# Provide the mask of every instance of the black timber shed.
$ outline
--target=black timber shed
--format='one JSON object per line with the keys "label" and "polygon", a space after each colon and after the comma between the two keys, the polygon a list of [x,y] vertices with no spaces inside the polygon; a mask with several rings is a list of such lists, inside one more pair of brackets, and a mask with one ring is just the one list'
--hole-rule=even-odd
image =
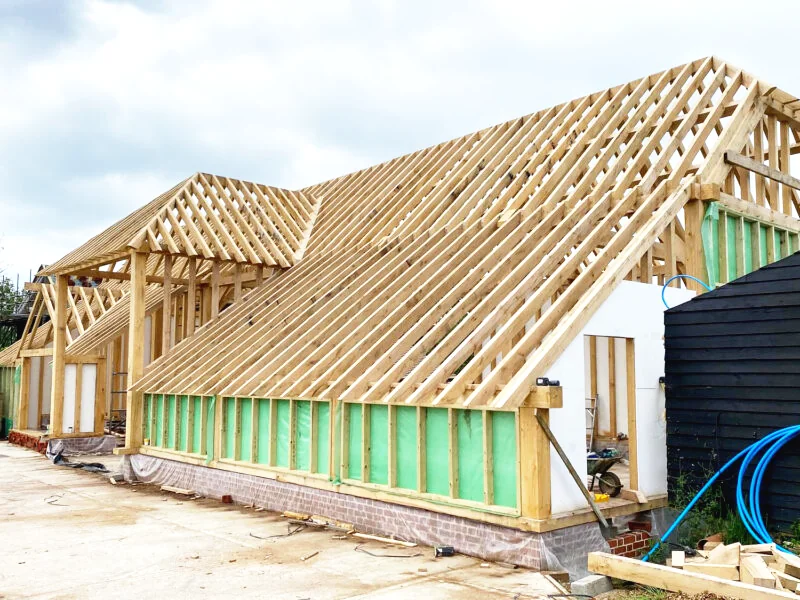
{"label": "black timber shed", "polygon": [[[668,472],[671,493],[680,474],[693,483],[704,481],[743,448],[775,430],[800,423],[800,256],[798,252],[665,312],[665,364]],[[794,439],[776,456],[765,476],[762,504],[769,529],[783,529],[800,520],[800,439]],[[738,465],[723,478],[723,495],[731,507],[735,506],[735,487]]]}

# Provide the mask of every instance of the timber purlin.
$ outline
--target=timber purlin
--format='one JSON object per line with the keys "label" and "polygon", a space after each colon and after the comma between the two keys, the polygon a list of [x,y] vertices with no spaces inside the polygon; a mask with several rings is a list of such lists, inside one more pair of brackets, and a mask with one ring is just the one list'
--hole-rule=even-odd
{"label": "timber purlin", "polygon": [[[800,422],[800,371],[797,367],[800,351],[800,308],[800,252],[795,254],[665,312],[666,384],[668,471],[672,483],[682,476],[699,484],[742,449],[778,429]],[[795,441],[784,447],[772,462],[761,498],[770,526],[785,529],[797,520],[796,508],[800,502],[800,443]],[[735,503],[735,474],[723,478],[723,494],[732,507]]]}

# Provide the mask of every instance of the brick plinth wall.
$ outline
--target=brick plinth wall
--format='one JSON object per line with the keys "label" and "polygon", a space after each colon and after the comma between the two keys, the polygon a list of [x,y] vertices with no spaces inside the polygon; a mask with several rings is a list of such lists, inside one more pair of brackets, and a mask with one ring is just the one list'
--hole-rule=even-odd
{"label": "brick plinth wall", "polygon": [[203,496],[214,498],[230,495],[235,503],[252,505],[279,512],[288,510],[321,515],[350,523],[360,532],[392,536],[426,545],[451,545],[460,553],[494,561],[510,563],[541,570],[567,570],[575,578],[586,574],[586,553],[597,550],[609,551],[596,523],[576,526],[544,533],[527,532],[450,515],[271,479],[142,455],[128,455],[123,458],[123,473],[126,479],[190,489]]}
{"label": "brick plinth wall", "polygon": [[637,558],[644,555],[650,546],[650,535],[647,531],[641,530],[636,530],[624,533],[608,541],[612,553],[616,555],[632,558]]}
{"label": "brick plinth wall", "polygon": [[13,444],[34,450],[42,454],[45,454],[47,446],[47,441],[42,439],[44,435],[40,434],[33,435],[16,430],[10,430],[8,437],[8,441]]}

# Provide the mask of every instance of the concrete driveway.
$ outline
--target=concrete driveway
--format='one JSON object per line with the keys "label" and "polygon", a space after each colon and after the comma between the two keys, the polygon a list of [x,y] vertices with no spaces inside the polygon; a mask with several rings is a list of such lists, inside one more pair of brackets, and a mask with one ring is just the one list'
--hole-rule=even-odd
{"label": "concrete driveway", "polygon": [[[193,500],[144,485],[110,485],[107,476],[56,466],[35,452],[0,442],[0,598],[96,598],[107,599],[174,598],[374,599],[403,599],[544,598],[560,592],[541,573],[486,563],[464,556],[434,559],[431,548],[407,548],[376,542],[361,544],[356,539],[331,530],[306,528],[286,537],[291,525],[281,515],[202,498]],[[115,471],[118,457],[82,457],[74,460],[102,461]]]}

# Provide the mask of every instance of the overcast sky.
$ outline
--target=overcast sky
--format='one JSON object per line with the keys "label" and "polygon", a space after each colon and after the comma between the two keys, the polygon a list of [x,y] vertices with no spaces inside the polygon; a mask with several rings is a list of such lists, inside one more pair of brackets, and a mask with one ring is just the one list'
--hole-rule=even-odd
{"label": "overcast sky", "polygon": [[531,2],[500,0],[488,2],[285,0],[279,2],[234,0],[114,1],[106,0],[0,0],[0,265],[11,278],[56,259],[195,171],[205,171],[282,187],[299,188],[576,97],[713,53],[796,95],[800,95],[800,72],[796,48],[800,8],[796,1],[655,2]]}

